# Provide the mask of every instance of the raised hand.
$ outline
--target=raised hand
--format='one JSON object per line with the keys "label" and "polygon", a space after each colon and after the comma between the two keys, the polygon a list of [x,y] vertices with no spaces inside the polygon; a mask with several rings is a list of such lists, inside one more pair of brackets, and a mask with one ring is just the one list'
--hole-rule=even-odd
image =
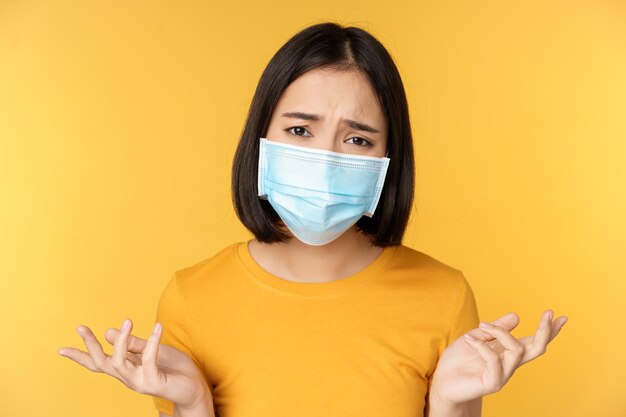
{"label": "raised hand", "polygon": [[548,345],[556,336],[568,319],[563,315],[553,321],[553,312],[547,309],[543,314],[536,334],[517,339],[509,332],[519,324],[519,317],[514,313],[507,314],[490,323],[481,322],[479,328],[473,329],[453,342],[443,351],[432,378],[431,395],[435,395],[438,401],[451,405],[457,405],[499,391],[511,377],[517,368],[545,353]]}
{"label": "raised hand", "polygon": [[162,326],[158,322],[148,340],[132,336],[132,320],[126,320],[121,331],[115,328],[109,328],[104,336],[113,346],[113,356],[107,355],[89,327],[81,325],[76,329],[83,339],[88,352],[69,347],[60,348],[58,353],[94,372],[105,373],[114,377],[136,392],[160,397],[173,402],[179,410],[206,409],[208,404],[212,413],[212,398],[205,379],[195,362],[185,353],[171,346],[159,344],[162,333]]}

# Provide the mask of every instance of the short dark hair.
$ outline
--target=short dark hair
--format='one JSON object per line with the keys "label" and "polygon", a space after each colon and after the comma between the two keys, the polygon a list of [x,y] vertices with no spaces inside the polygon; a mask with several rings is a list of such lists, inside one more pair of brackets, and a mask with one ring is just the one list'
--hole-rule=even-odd
{"label": "short dark hair", "polygon": [[273,112],[284,90],[297,78],[306,72],[318,68],[360,71],[369,79],[387,120],[387,149],[390,160],[380,200],[372,218],[362,216],[356,224],[358,230],[369,236],[372,244],[379,247],[401,245],[413,203],[415,174],[412,136],[405,91],[399,72],[389,53],[379,41],[365,30],[357,27],[347,27],[331,22],[324,22],[307,27],[294,35],[273,56],[262,74],[253,97],[245,125],[234,157],[232,169],[232,199],[236,214],[245,227],[253,233],[257,240],[264,243],[283,242],[290,238],[279,226],[281,219],[268,201],[258,197],[258,166],[260,138],[265,137]]}

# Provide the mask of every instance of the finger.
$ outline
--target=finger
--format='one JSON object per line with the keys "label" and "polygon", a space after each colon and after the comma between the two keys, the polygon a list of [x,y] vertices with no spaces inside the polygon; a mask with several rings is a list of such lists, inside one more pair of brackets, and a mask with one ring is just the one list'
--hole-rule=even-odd
{"label": "finger", "polygon": [[[549,341],[555,338],[565,324],[569,319],[565,316],[560,316],[554,320],[551,326],[550,333],[550,337]],[[534,343],[535,335],[531,335],[520,339],[519,340],[522,344],[526,346],[530,346]]]}
{"label": "finger", "polygon": [[111,356],[105,354],[100,343],[98,341],[89,327],[80,325],[77,330],[83,339],[96,368],[105,373],[116,378],[128,386],[126,379],[112,366],[111,360]]}
{"label": "finger", "polygon": [[77,331],[82,338],[87,348],[88,352],[92,359],[95,366],[100,370],[108,373],[109,368],[108,363],[109,356],[105,354],[100,343],[98,341],[89,327],[81,325],[77,326]]}
{"label": "finger", "polygon": [[533,337],[523,338],[522,341],[526,347],[526,351],[521,361],[521,364],[526,363],[536,358],[544,353],[549,342],[552,329],[552,324],[553,310],[547,310],[542,313],[539,326]]}
{"label": "finger", "polygon": [[154,327],[153,332],[149,338],[142,357],[142,364],[145,380],[154,382],[158,381],[159,375],[156,359],[158,354],[158,347],[161,339],[162,331],[162,327],[161,323],[157,322]]}
{"label": "finger", "polygon": [[86,352],[73,348],[69,347],[65,347],[58,350],[59,355],[66,357],[94,372],[103,372],[96,367],[91,356]]}
{"label": "finger", "polygon": [[114,345],[114,352],[112,358],[112,365],[124,379],[128,381],[132,380],[133,370],[128,365],[132,363],[126,361],[126,355],[129,335],[132,330],[132,322],[130,319],[126,319],[123,324],[121,333]]}
{"label": "finger", "polygon": [[[128,344],[126,356],[129,361],[136,365],[142,365],[142,353],[145,348],[147,341],[131,334],[128,340]],[[105,339],[112,345],[114,345],[121,332],[119,329],[111,327],[113,328],[108,328],[105,332]]]}
{"label": "finger", "polygon": [[559,316],[554,322],[553,327],[552,325],[551,332],[550,341],[552,341],[559,333],[563,326],[567,323],[569,317],[565,316]]}
{"label": "finger", "polygon": [[94,364],[94,366],[102,372],[114,377],[127,385],[127,381],[122,377],[112,365],[110,356],[104,353],[101,345],[94,335],[90,328],[86,326],[80,325],[77,330],[83,339]]}
{"label": "finger", "polygon": [[502,316],[491,322],[491,324],[502,327],[510,331],[516,327],[520,323],[520,319],[518,314],[514,312],[509,312]]}
{"label": "finger", "polygon": [[[131,334],[128,340],[127,351],[134,353],[141,353],[145,347],[146,343],[146,340],[138,337]],[[118,328],[110,328],[105,331],[105,339],[112,345],[114,345],[121,332]]]}
{"label": "finger", "polygon": [[[510,312],[490,322],[493,325],[501,327],[508,331],[512,331],[519,323],[519,317],[515,312]],[[484,332],[478,327],[467,332],[479,340],[486,341],[490,341],[495,340],[495,336],[486,332]]]}
{"label": "finger", "polygon": [[127,352],[126,356],[128,360],[134,364],[136,366],[141,365],[142,363],[142,354],[137,354],[129,352]]}
{"label": "finger", "polygon": [[508,381],[518,367],[521,360],[524,355],[525,347],[514,337],[506,330],[498,326],[494,326],[488,323],[481,322],[480,326],[484,331],[495,336],[504,349],[502,361],[502,365],[504,377],[504,382]]}
{"label": "finger", "polygon": [[470,336],[466,334],[465,339],[470,346],[477,350],[479,354],[486,362],[485,370],[482,375],[482,381],[485,388],[491,393],[498,391],[503,386],[503,371],[499,355],[490,348],[486,342],[476,339],[474,339]]}

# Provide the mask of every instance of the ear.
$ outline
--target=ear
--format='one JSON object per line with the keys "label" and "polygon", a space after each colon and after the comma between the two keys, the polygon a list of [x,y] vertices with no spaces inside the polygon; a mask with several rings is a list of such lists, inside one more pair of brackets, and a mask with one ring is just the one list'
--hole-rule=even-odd
{"label": "ear", "polygon": [[[135,336],[131,335],[129,339],[128,346],[128,351],[135,353],[142,353],[147,343],[146,339],[142,339]],[[105,339],[113,346],[121,333],[120,329],[114,328],[108,328],[105,332]]]}

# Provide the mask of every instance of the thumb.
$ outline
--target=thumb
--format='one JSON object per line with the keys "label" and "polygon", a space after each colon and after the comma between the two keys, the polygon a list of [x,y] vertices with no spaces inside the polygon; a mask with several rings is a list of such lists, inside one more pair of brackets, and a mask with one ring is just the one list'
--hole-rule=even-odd
{"label": "thumb", "polygon": [[[519,317],[515,312],[510,312],[488,323],[492,324],[503,328],[510,332],[512,330],[519,324]],[[483,331],[478,327],[466,332],[480,341],[487,341],[494,340],[496,337]]]}
{"label": "thumb", "polygon": [[[127,350],[133,353],[142,353],[148,341],[132,335],[130,335],[128,342]],[[105,339],[112,345],[114,345],[121,333],[120,329],[114,328],[108,328],[105,332]]]}
{"label": "thumb", "polygon": [[520,320],[518,315],[514,312],[510,312],[502,316],[495,320],[490,322],[493,325],[502,327],[510,332],[512,330],[518,325]]}

